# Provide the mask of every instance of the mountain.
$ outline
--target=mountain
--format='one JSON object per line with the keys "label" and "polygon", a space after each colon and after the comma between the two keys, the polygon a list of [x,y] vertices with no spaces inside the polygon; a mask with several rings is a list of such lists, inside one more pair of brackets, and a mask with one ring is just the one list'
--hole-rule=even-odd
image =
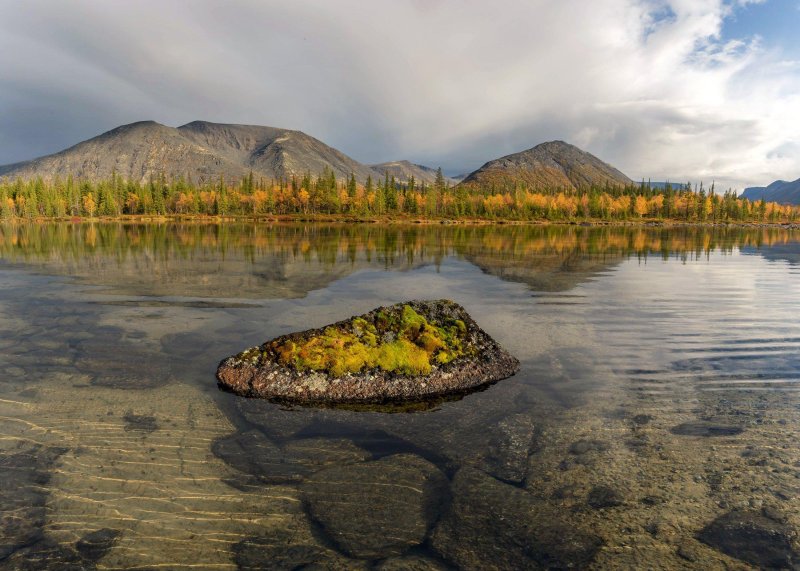
{"label": "mountain", "polygon": [[[228,181],[236,181],[252,172],[256,178],[285,179],[310,173],[315,176],[330,168],[341,181],[353,173],[362,184],[370,175],[376,181],[387,173],[401,183],[406,183],[413,174],[416,181],[433,184],[437,170],[407,161],[390,162],[367,166],[301,131],[263,126],[226,124],[197,121],[175,128],[152,121],[143,121],[121,126],[57,153],[27,161],[0,167],[0,176],[27,178],[41,177],[47,181],[71,175],[78,179],[94,181],[108,179],[115,173],[129,180],[144,182],[163,173],[169,180],[183,176],[199,183],[213,181],[223,177]],[[616,185],[633,184],[624,174],[590,154],[561,141],[554,141],[489,162],[463,179],[463,183],[506,185],[521,181],[533,187],[563,188],[610,183]],[[451,185],[459,180],[445,177]]]}
{"label": "mountain", "polygon": [[748,199],[752,201],[757,201],[763,198],[768,202],[776,202],[784,204],[800,204],[800,179],[790,182],[780,180],[776,181],[765,187],[754,187],[746,188],[740,197]]}
{"label": "mountain", "polygon": [[562,141],[553,141],[540,144],[528,150],[505,156],[488,162],[465,178],[461,184],[494,185],[500,187],[513,184],[518,180],[534,188],[574,188],[591,185],[603,185],[607,183],[617,186],[634,184],[632,180],[615,168],[592,155],[574,146]]}
{"label": "mountain", "polygon": [[29,178],[40,176],[46,180],[72,175],[79,179],[96,180],[109,178],[113,172],[131,180],[145,181],[163,172],[168,178],[189,177],[198,182],[215,180],[223,176],[228,180],[237,180],[252,171],[256,177],[275,179],[310,173],[316,175],[330,168],[340,180],[353,174],[362,182],[369,176],[377,177],[378,173],[341,152],[300,131],[260,126],[221,124],[197,121],[175,128],[162,125],[153,121],[143,121],[119,127],[57,153],[28,161],[0,167],[0,176]]}
{"label": "mountain", "polygon": [[[388,172],[389,176],[394,176],[398,182],[407,183],[412,175],[417,183],[425,182],[428,186],[435,182],[437,170],[430,167],[412,163],[406,160],[370,165],[372,169],[379,171],[382,175]],[[455,184],[457,180],[445,176],[445,180],[451,184]]]}
{"label": "mountain", "polygon": [[196,121],[177,128],[185,137],[202,146],[212,149],[215,153],[245,165],[246,169],[273,178],[288,178],[294,175],[303,175],[309,171],[313,176],[321,173],[327,168],[332,170],[338,178],[345,178],[354,173],[358,180],[363,181],[369,176],[375,176],[375,172],[369,167],[351,158],[340,151],[300,131],[257,126],[219,124],[200,121]]}
{"label": "mountain", "polygon": [[655,181],[649,181],[645,182],[654,190],[665,190],[668,184],[672,190],[681,190],[685,188],[686,183],[663,181],[653,182]]}

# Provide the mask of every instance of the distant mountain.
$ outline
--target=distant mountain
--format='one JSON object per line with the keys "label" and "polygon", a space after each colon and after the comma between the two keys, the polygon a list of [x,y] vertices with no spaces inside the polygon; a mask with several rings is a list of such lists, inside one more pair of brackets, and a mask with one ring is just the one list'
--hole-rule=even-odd
{"label": "distant mountain", "polygon": [[256,177],[275,179],[310,173],[315,176],[328,167],[340,178],[349,177],[352,172],[361,182],[371,175],[374,179],[379,173],[301,131],[259,126],[220,124],[196,121],[174,129],[152,121],[143,121],[119,127],[57,153],[28,161],[0,167],[0,176],[29,178],[40,176],[46,180],[72,175],[80,179],[97,180],[109,178],[113,172],[131,180],[144,181],[163,172],[169,178],[190,177],[197,182],[215,180],[223,176],[228,180],[237,180],[252,171]]}
{"label": "distant mountain", "polygon": [[540,144],[528,150],[513,154],[488,162],[465,178],[462,183],[469,184],[494,185],[499,187],[512,185],[518,180],[534,188],[576,188],[581,186],[610,184],[616,186],[634,184],[632,180],[615,168],[592,155],[574,146],[562,141],[553,141]]}
{"label": "distant mountain", "polygon": [[765,187],[754,187],[746,188],[740,198],[746,198],[752,201],[758,201],[763,199],[768,202],[776,202],[784,204],[791,204],[800,205],[800,179],[790,182],[780,180],[776,181]]}
{"label": "distant mountain", "polygon": [[653,182],[655,181],[649,181],[644,184],[649,184],[650,188],[657,190],[665,190],[668,184],[672,190],[684,190],[686,183],[663,181]]}
{"label": "distant mountain", "polygon": [[[435,183],[437,169],[417,164],[402,160],[371,165],[372,168],[383,174],[388,172],[389,176],[394,176],[397,182],[407,183],[413,175],[416,182],[424,182],[428,185]],[[445,176],[445,180],[453,185],[457,182],[455,179]]]}

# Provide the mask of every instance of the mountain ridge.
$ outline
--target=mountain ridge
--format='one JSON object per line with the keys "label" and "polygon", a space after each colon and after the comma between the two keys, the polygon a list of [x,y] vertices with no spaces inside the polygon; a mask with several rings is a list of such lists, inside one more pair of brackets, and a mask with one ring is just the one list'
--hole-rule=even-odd
{"label": "mountain ridge", "polygon": [[378,176],[377,172],[313,137],[300,131],[274,127],[194,121],[178,127],[169,127],[154,121],[139,121],[117,127],[53,154],[0,167],[0,176],[31,178],[39,176],[46,180],[72,175],[77,178],[95,181],[108,178],[115,173],[127,179],[145,182],[152,176],[163,174],[170,178],[186,177],[203,183],[223,177],[228,180],[240,179],[252,171],[254,175],[276,179],[303,175],[307,172],[317,175],[328,168],[340,178],[348,178],[352,172],[359,180]]}
{"label": "mountain ridge", "polygon": [[740,196],[740,198],[746,198],[752,201],[759,201],[763,198],[766,202],[776,202],[784,204],[792,204],[796,205],[800,204],[800,179],[792,181],[777,180],[765,187],[750,187],[745,189]]}
{"label": "mountain ridge", "polygon": [[[432,168],[405,160],[399,161],[392,161],[370,165],[373,169],[383,173],[388,172],[389,176],[394,176],[396,180],[402,183],[407,183],[412,175],[417,183],[425,182],[426,186],[434,184],[437,173],[437,169]],[[451,177],[444,175],[445,181],[455,185],[458,181]]]}
{"label": "mountain ridge", "polygon": [[591,154],[561,140],[542,143],[526,150],[511,154],[489,161],[465,177],[461,183],[467,185],[474,184],[500,186],[509,186],[521,181],[533,188],[571,188],[608,183],[614,186],[624,186],[634,184],[632,180],[614,167]]}
{"label": "mountain ridge", "polygon": [[[438,170],[403,160],[367,165],[359,162],[344,153],[301,131],[277,127],[213,122],[198,120],[176,127],[170,127],[149,119],[119,126],[53,154],[0,167],[0,176],[26,178],[42,177],[46,181],[73,176],[78,179],[96,182],[118,175],[125,179],[145,184],[151,178],[163,175],[170,179],[186,178],[202,184],[224,179],[228,181],[240,180],[251,172],[256,177],[275,180],[310,174],[314,177],[330,170],[340,180],[349,178],[352,173],[361,184],[371,177],[376,182],[387,174],[403,185],[413,176],[417,182],[433,185]],[[448,184],[507,186],[522,182],[533,188],[559,189],[608,184],[619,186],[633,184],[632,180],[615,168],[583,150],[562,141],[550,141],[522,151],[491,160],[462,179],[444,177]]]}

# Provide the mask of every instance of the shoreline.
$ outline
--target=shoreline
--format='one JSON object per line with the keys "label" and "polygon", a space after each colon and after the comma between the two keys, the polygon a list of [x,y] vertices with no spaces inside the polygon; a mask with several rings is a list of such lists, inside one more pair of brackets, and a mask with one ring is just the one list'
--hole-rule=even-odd
{"label": "shoreline", "polygon": [[732,221],[689,221],[673,219],[614,220],[594,219],[553,220],[543,219],[524,220],[510,219],[464,218],[457,219],[447,218],[430,218],[403,216],[361,217],[345,215],[298,215],[294,214],[255,216],[229,215],[221,216],[168,214],[170,215],[129,215],[88,217],[80,216],[22,218],[18,217],[0,220],[0,224],[5,224],[66,222],[79,224],[90,223],[121,223],[126,224],[149,223],[188,223],[211,224],[243,223],[260,224],[342,224],[411,225],[522,226],[625,227],[668,228],[695,227],[718,228],[770,228],[790,230],[800,230],[800,222],[754,222]]}

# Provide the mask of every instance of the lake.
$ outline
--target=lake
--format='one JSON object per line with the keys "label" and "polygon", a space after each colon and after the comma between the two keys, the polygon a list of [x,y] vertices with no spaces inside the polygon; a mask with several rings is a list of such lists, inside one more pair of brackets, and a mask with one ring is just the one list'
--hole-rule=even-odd
{"label": "lake", "polygon": [[[477,569],[562,568],[740,569],[796,566],[800,515],[800,232],[770,228],[664,228],[571,226],[144,224],[41,223],[0,226],[0,565],[10,569]],[[518,375],[461,398],[416,406],[365,410],[289,407],[219,392],[214,375],[219,360],[280,334],[317,327],[405,299],[453,299],[523,364]]]}

